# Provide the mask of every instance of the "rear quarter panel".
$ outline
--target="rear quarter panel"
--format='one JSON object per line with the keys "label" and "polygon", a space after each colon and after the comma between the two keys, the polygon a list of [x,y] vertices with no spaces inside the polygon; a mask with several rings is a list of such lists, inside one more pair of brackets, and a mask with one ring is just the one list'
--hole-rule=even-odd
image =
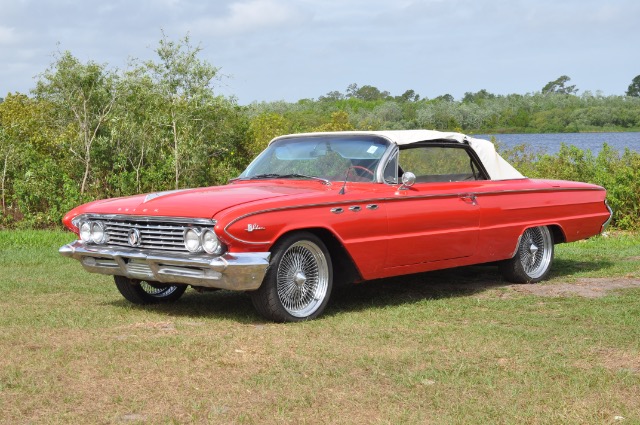
{"label": "rear quarter panel", "polygon": [[599,234],[603,224],[610,215],[604,203],[606,192],[602,187],[583,183],[559,181],[523,179],[509,181],[487,182],[477,189],[477,197],[481,210],[478,262],[502,260],[513,256],[519,236],[529,227],[542,226],[558,226],[561,230],[566,243],[590,237]]}

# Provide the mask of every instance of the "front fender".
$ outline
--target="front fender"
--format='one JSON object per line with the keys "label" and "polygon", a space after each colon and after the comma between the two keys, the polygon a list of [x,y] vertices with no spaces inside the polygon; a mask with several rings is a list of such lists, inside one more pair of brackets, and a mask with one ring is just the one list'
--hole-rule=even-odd
{"label": "front fender", "polygon": [[[224,225],[219,221],[225,238],[230,242],[231,250],[235,252],[246,251],[268,251],[275,242],[286,233],[299,230],[322,229],[332,234],[338,243],[344,247],[365,279],[375,278],[379,270],[383,267],[389,238],[386,211],[383,205],[376,209],[360,208],[350,208],[363,204],[357,201],[346,201],[339,204],[330,203],[307,206],[292,206],[245,213]],[[342,213],[336,213],[335,209],[340,209]]]}

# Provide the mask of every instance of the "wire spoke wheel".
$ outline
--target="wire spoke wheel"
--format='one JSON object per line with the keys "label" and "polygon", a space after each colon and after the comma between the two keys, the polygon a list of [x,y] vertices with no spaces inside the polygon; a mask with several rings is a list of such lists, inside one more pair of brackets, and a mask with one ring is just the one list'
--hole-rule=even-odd
{"label": "wire spoke wheel", "polygon": [[333,268],[331,255],[322,239],[311,232],[300,231],[283,236],[275,243],[271,250],[270,266],[260,287],[251,293],[252,302],[257,311],[266,318],[278,322],[294,322],[314,319],[322,313],[329,301],[333,285]]}
{"label": "wire spoke wheel", "polygon": [[546,227],[536,227],[527,229],[523,234],[519,245],[520,261],[524,272],[532,279],[538,278],[544,274],[550,265],[552,256],[552,249],[550,248],[553,244],[550,233]]}
{"label": "wire spoke wheel", "polygon": [[146,293],[151,296],[160,298],[168,296],[175,292],[179,287],[175,285],[171,286],[162,286],[147,282],[148,281],[141,281],[140,284],[141,289]]}
{"label": "wire spoke wheel", "polygon": [[548,226],[540,226],[526,229],[522,234],[520,238],[513,258],[500,262],[500,268],[502,273],[507,280],[515,283],[534,283],[545,279],[550,272],[554,254],[554,239]]}
{"label": "wire spoke wheel", "polygon": [[284,252],[277,270],[276,282],[277,294],[280,301],[285,310],[294,317],[306,317],[312,314],[321,306],[327,293],[329,281],[329,267],[324,252],[314,242],[302,240],[293,244]]}
{"label": "wire spoke wheel", "polygon": [[135,304],[145,304],[162,303],[176,301],[182,296],[188,285],[170,285],[132,279],[122,276],[114,276],[115,283],[117,288],[124,298]]}

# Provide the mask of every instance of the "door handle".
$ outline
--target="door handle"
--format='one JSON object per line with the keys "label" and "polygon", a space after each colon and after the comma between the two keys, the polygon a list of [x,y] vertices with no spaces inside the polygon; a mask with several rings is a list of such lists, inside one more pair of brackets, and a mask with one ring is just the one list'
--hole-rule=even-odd
{"label": "door handle", "polygon": [[476,206],[477,204],[477,200],[475,195],[473,194],[463,194],[465,195],[461,195],[461,199],[467,203],[469,203],[472,205]]}

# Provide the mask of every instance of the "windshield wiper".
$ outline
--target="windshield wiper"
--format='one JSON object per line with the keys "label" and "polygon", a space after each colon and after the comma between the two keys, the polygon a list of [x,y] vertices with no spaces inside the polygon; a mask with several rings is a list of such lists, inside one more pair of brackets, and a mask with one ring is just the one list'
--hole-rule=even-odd
{"label": "windshield wiper", "polygon": [[297,173],[292,173],[290,174],[280,175],[280,178],[297,178],[310,179],[320,181],[324,184],[327,185],[331,185],[330,181],[324,178],[319,177],[315,176],[311,176]]}
{"label": "windshield wiper", "polygon": [[243,178],[247,180],[260,179],[267,179],[280,178],[281,176],[280,174],[274,173],[267,173],[263,174],[259,174],[249,177]]}
{"label": "windshield wiper", "polygon": [[326,179],[319,177],[315,176],[311,176],[297,173],[284,174],[270,173],[266,173],[264,174],[258,174],[244,179],[242,180],[267,179],[284,179],[297,178],[310,179],[320,181],[325,185],[331,185],[330,181]]}

